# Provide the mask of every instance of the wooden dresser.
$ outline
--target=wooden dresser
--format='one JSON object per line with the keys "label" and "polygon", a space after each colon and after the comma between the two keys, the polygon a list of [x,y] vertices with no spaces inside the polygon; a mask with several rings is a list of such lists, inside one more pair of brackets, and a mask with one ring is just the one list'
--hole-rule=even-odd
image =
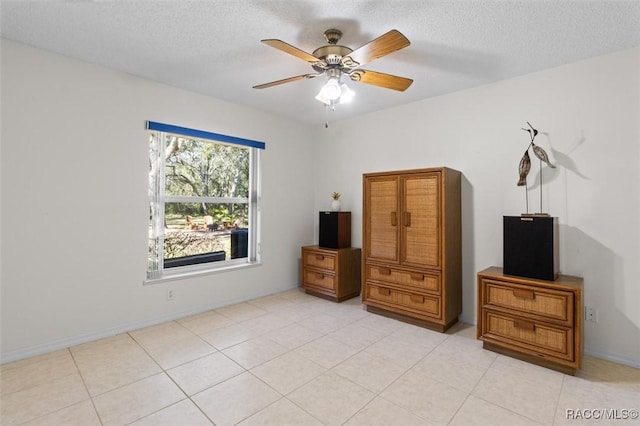
{"label": "wooden dresser", "polygon": [[583,278],[561,275],[554,281],[547,281],[503,274],[502,268],[491,267],[478,273],[477,280],[478,289],[477,330],[477,338],[483,341],[484,348],[488,349],[573,375],[581,367],[582,351],[582,298]]}
{"label": "wooden dresser", "polygon": [[306,293],[311,294],[339,302],[359,295],[361,287],[360,281],[361,249],[352,247],[338,249],[324,248],[317,246],[303,246],[301,253],[302,264],[301,273],[301,286],[305,289]]}
{"label": "wooden dresser", "polygon": [[461,173],[447,168],[431,168],[411,170],[363,174],[363,232],[362,301],[370,311],[441,331],[445,330],[457,321],[462,308],[461,295]]}

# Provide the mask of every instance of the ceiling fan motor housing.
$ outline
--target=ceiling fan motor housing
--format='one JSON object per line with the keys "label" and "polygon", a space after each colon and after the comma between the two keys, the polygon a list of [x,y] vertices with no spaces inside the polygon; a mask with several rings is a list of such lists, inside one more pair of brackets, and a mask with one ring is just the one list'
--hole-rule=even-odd
{"label": "ceiling fan motor housing", "polygon": [[336,29],[327,29],[323,34],[325,39],[329,44],[333,44],[333,45],[337,44],[337,43],[342,36],[342,32],[340,30]]}
{"label": "ceiling fan motor housing", "polygon": [[[323,46],[315,50],[312,54],[315,57],[323,61],[327,64],[327,68],[338,67],[342,66],[342,58],[347,55],[351,53],[353,50],[345,46],[337,45],[330,44],[330,45]],[[313,67],[316,71],[320,72],[324,69],[313,65]]]}

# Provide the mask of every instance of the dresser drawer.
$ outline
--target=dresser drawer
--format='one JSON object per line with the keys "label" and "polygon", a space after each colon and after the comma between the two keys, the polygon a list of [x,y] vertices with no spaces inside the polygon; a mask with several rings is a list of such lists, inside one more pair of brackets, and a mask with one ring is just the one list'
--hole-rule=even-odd
{"label": "dresser drawer", "polygon": [[370,300],[381,302],[388,305],[395,305],[401,308],[440,318],[441,307],[440,298],[438,297],[399,291],[385,287],[367,283],[366,288],[366,298]]}
{"label": "dresser drawer", "polygon": [[303,278],[304,280],[303,285],[308,285],[333,290],[335,289],[335,277],[334,275],[307,269],[303,269]]}
{"label": "dresser drawer", "polygon": [[520,317],[496,312],[489,310],[484,310],[483,314],[482,333],[483,340],[504,343],[522,348],[536,353],[550,356],[570,361],[574,361],[573,338],[573,329],[556,326]]}
{"label": "dresser drawer", "polygon": [[336,268],[336,256],[333,254],[329,254],[322,252],[317,251],[303,250],[303,267],[312,267],[326,270],[335,272]]}
{"label": "dresser drawer", "polygon": [[421,272],[415,272],[379,266],[366,265],[366,279],[371,280],[400,285],[404,287],[412,287],[420,290],[424,290],[439,293],[441,282],[439,274],[432,274]]}
{"label": "dresser drawer", "polygon": [[488,308],[498,307],[516,310],[521,312],[564,322],[568,325],[573,324],[574,303],[572,292],[547,289],[542,289],[532,286],[521,285],[484,279],[486,293],[484,301]]}
{"label": "dresser drawer", "polygon": [[477,336],[483,343],[484,348],[573,375],[581,367],[582,353],[582,298],[583,278],[561,274],[554,281],[548,281],[504,274],[503,269],[498,267],[490,267],[478,273],[477,281],[478,287]]}

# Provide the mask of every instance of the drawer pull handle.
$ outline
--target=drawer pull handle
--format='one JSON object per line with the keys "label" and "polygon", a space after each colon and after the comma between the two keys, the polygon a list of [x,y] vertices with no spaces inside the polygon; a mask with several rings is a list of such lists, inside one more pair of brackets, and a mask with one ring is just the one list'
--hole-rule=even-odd
{"label": "drawer pull handle", "polygon": [[411,225],[411,213],[409,212],[405,212],[404,217],[404,226],[406,227],[410,227]]}
{"label": "drawer pull handle", "polygon": [[535,331],[535,324],[531,322],[527,321],[518,320],[514,320],[513,323],[514,328],[516,328],[529,331]]}
{"label": "drawer pull handle", "polygon": [[391,292],[391,290],[387,288],[378,288],[378,293],[381,295],[385,296],[389,296]]}
{"label": "drawer pull handle", "polygon": [[382,275],[391,275],[391,270],[388,268],[378,268],[378,272]]}
{"label": "drawer pull handle", "polygon": [[322,255],[315,255],[316,260],[321,261],[322,261],[326,258]]}
{"label": "drawer pull handle", "polygon": [[424,280],[424,276],[423,274],[415,273],[411,273],[410,275],[412,280],[418,281],[422,281]]}
{"label": "drawer pull handle", "polygon": [[397,214],[394,210],[394,212],[391,212],[391,226],[397,226]]}
{"label": "drawer pull handle", "polygon": [[411,294],[410,296],[410,300],[415,303],[424,303],[424,296],[420,295]]}
{"label": "drawer pull handle", "polygon": [[325,278],[324,274],[318,273],[315,274],[318,279],[322,280],[326,279]]}
{"label": "drawer pull handle", "polygon": [[514,297],[523,299],[534,300],[535,296],[535,294],[533,290],[512,289]]}

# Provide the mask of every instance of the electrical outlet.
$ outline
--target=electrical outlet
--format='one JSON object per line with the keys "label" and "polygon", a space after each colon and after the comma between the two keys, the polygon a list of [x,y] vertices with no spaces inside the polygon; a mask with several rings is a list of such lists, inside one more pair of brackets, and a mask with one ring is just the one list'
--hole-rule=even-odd
{"label": "electrical outlet", "polygon": [[167,301],[170,301],[174,299],[174,293],[173,289],[168,289],[167,292]]}
{"label": "electrical outlet", "polygon": [[585,306],[585,321],[592,322],[597,322],[597,310],[595,307]]}

